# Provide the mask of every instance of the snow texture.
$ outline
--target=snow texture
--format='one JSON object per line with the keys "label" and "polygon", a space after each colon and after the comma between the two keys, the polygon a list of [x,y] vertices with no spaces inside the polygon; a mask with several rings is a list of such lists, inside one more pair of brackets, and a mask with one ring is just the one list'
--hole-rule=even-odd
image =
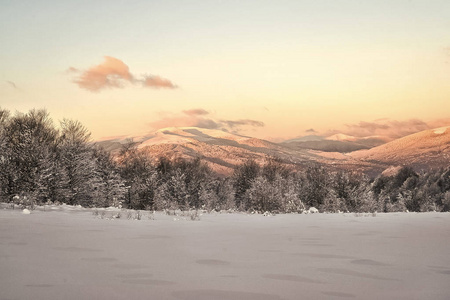
{"label": "snow texture", "polygon": [[314,207],[310,207],[309,209],[309,213],[319,213],[318,209]]}
{"label": "snow texture", "polygon": [[442,134],[446,132],[450,127],[450,126],[446,126],[448,127],[443,127],[435,129],[434,132],[436,134]]}
{"label": "snow texture", "polygon": [[237,299],[255,300],[278,299],[450,299],[450,244],[447,237],[450,233],[450,213],[350,214],[299,214],[278,215],[269,218],[259,214],[202,214],[199,221],[192,221],[188,218],[177,217],[177,222],[173,221],[174,217],[160,213],[143,212],[141,221],[124,217],[112,219],[121,210],[113,208],[94,210],[68,206],[38,208],[26,217],[19,210],[5,209],[0,209],[0,299],[172,299],[176,300]]}

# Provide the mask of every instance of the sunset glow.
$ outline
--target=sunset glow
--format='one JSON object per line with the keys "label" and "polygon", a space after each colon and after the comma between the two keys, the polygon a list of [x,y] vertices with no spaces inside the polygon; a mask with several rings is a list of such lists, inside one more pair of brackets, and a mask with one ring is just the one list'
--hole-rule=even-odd
{"label": "sunset glow", "polygon": [[56,123],[63,118],[79,120],[91,131],[94,139],[115,136],[139,134],[170,126],[192,126],[224,130],[276,141],[310,134],[327,135],[342,133],[358,136],[384,135],[395,138],[426,129],[450,125],[450,1],[245,1],[148,1],[98,1],[47,1],[2,1],[0,12],[0,39],[2,46],[0,57],[0,106],[5,109],[24,112],[32,108],[47,108]]}

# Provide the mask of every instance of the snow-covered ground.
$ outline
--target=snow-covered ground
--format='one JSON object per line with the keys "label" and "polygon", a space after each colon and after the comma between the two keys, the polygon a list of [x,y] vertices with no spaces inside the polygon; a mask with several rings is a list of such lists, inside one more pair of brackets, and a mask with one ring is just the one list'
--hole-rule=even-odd
{"label": "snow-covered ground", "polygon": [[202,214],[199,221],[192,221],[187,217],[177,217],[143,212],[142,220],[127,220],[128,212],[121,212],[121,218],[108,220],[119,210],[106,210],[102,220],[102,210],[94,217],[93,210],[67,206],[41,208],[24,215],[21,210],[4,209],[0,209],[0,299],[158,299],[202,300],[225,299],[263,300],[273,299],[450,299],[450,213],[414,213],[365,215],[343,214],[280,215],[272,216],[237,214]]}

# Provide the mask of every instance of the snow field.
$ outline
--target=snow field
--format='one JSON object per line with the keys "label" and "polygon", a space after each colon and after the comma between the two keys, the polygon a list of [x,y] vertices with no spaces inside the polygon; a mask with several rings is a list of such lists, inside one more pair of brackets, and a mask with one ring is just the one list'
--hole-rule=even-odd
{"label": "snow field", "polygon": [[153,219],[148,218],[149,212],[143,212],[141,220],[127,219],[124,212],[119,219],[110,218],[120,210],[111,208],[105,210],[105,219],[93,214],[94,210],[68,206],[58,206],[35,210],[28,215],[22,214],[22,210],[0,209],[0,299],[179,299],[183,300],[236,299],[448,299],[450,294],[450,242],[450,213],[348,214],[331,214],[283,215],[270,216],[239,214],[202,214],[198,222],[186,217],[169,216],[159,212],[152,214]]}

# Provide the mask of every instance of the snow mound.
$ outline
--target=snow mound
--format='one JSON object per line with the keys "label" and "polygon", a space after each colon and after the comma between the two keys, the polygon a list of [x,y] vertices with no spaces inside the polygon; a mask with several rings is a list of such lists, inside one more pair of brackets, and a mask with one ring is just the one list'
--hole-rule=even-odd
{"label": "snow mound", "polygon": [[30,210],[26,209],[23,209],[22,214],[31,214]]}
{"label": "snow mound", "polygon": [[448,128],[449,130],[450,126],[445,126],[447,127],[443,127],[435,129],[434,132],[436,134],[442,134],[446,132]]}
{"label": "snow mound", "polygon": [[315,213],[319,213],[319,210],[318,209],[314,207],[310,207],[309,209],[309,213],[312,213],[310,214]]}

